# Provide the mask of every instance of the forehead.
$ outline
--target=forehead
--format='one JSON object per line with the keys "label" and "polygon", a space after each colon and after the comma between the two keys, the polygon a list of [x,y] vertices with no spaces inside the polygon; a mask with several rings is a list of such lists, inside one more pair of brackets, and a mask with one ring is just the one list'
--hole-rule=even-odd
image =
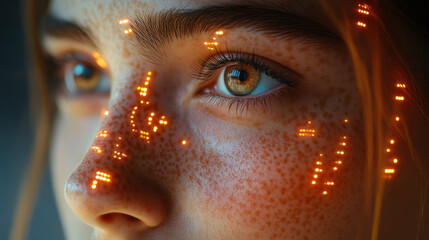
{"label": "forehead", "polygon": [[[88,28],[98,28],[98,23],[103,22],[103,24],[116,24],[118,20],[127,17],[134,17],[139,15],[150,14],[165,10],[176,9],[196,9],[204,7],[220,5],[228,3],[241,4],[257,3],[262,4],[261,1],[211,0],[186,0],[182,1],[168,0],[51,0],[49,12],[54,15],[66,20],[70,20]],[[296,13],[323,22],[328,23],[321,10],[321,1],[315,0],[265,0],[263,4],[271,4],[276,5],[288,11]]]}

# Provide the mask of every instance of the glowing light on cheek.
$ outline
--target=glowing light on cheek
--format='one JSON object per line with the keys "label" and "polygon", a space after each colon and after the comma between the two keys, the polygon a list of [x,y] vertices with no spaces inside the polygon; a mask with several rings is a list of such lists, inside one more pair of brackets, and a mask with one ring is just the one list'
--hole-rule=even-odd
{"label": "glowing light on cheek", "polygon": [[[369,9],[369,5],[365,4],[358,4],[357,13],[359,14],[359,18],[365,18],[365,17],[369,16],[370,12]],[[357,27],[366,28],[366,23],[361,19],[360,20],[356,22]]]}
{"label": "glowing light on cheek", "polygon": [[305,128],[300,128],[298,131],[298,136],[301,137],[315,137],[316,133],[316,130],[309,127],[311,127],[311,121],[308,121],[307,123],[307,127]]}
{"label": "glowing light on cheek", "polygon": [[[324,154],[320,153],[318,158],[316,162],[315,161],[316,166],[314,169],[314,173],[311,181],[311,185],[316,187],[321,188],[322,197],[328,194],[328,190],[327,187],[332,188],[335,184],[334,180],[338,174],[339,168],[343,162],[343,158],[346,154],[346,149],[348,146],[348,136],[340,136],[337,146],[341,147],[335,151],[335,156],[332,156],[337,160],[333,161],[324,160]],[[341,123],[348,125],[349,119],[345,118]],[[307,124],[311,124],[311,121],[308,121]],[[319,181],[323,184],[318,184]],[[338,160],[339,157],[342,160]]]}
{"label": "glowing light on cheek", "polygon": [[99,132],[96,137],[96,138],[103,137],[104,138],[108,136],[108,131],[106,130],[103,130],[99,131]]}
{"label": "glowing light on cheek", "polygon": [[129,34],[133,32],[132,28],[129,26],[130,22],[129,19],[125,19],[127,18],[119,20],[119,24],[125,27],[126,29],[123,30],[124,34],[128,35]]}
{"label": "glowing light on cheek", "polygon": [[92,181],[91,187],[92,189],[96,189],[99,182],[99,181],[109,183],[111,182],[111,178],[110,174],[104,173],[106,172],[98,171],[97,171],[95,176],[95,180]]}

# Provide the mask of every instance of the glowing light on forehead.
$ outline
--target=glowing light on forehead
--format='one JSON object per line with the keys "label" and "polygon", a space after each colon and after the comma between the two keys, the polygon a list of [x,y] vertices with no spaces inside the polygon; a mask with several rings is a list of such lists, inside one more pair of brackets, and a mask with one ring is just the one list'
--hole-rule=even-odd
{"label": "glowing light on forehead", "polygon": [[[327,154],[328,158],[325,159],[325,154],[322,153],[318,154],[318,158],[315,162],[315,166],[313,174],[311,181],[311,185],[316,188],[321,190],[322,196],[329,194],[327,188],[333,188],[335,184],[335,179],[337,178],[340,167],[346,154],[346,151],[349,146],[348,137],[344,135],[339,137],[338,143],[335,146],[339,148],[332,154]],[[350,121],[347,117],[340,121],[348,127]],[[306,123],[311,125],[311,120]],[[336,160],[332,160],[333,157]]]}
{"label": "glowing light on forehead", "polygon": [[214,33],[213,35],[209,37],[210,39],[210,40],[203,42],[203,45],[208,48],[207,49],[211,50],[215,50],[215,46],[216,48],[219,44],[218,39],[224,35],[224,31],[220,30],[219,30],[215,32]]}

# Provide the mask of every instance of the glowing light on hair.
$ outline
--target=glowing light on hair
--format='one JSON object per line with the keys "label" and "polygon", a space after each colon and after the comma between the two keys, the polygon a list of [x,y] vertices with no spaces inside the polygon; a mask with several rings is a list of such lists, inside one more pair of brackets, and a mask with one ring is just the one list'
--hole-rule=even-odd
{"label": "glowing light on hair", "polygon": [[99,132],[96,137],[96,138],[100,137],[104,137],[104,138],[108,136],[108,131],[106,130],[103,130],[99,131]]}
{"label": "glowing light on hair", "polygon": [[[360,16],[361,17],[359,18],[368,16],[370,13],[369,9],[369,5],[365,4],[358,4],[357,12]],[[356,22],[357,27],[366,28],[366,24],[361,18],[360,20]]]}
{"label": "glowing light on hair", "polygon": [[404,101],[405,97],[404,99],[404,96],[395,96],[395,100],[400,101]]}
{"label": "glowing light on hair", "polygon": [[99,182],[100,181],[109,183],[111,182],[111,178],[110,174],[104,173],[106,172],[98,171],[96,173],[95,180],[92,181],[91,187],[92,189],[96,189]]}

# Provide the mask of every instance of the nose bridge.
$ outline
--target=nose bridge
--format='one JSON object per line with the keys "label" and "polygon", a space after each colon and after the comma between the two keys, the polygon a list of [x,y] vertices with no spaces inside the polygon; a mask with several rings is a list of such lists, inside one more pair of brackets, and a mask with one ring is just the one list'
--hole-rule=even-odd
{"label": "nose bridge", "polygon": [[109,230],[120,224],[134,224],[139,231],[148,226],[155,226],[161,223],[168,211],[169,207],[167,195],[160,186],[147,176],[143,176],[137,167],[135,167],[137,159],[136,149],[143,151],[153,140],[161,129],[167,127],[169,121],[166,116],[156,111],[157,107],[149,98],[151,82],[154,76],[153,72],[147,71],[137,84],[129,84],[128,89],[118,89],[120,97],[114,99],[108,110],[105,111],[104,121],[88,152],[80,165],[67,181],[65,190],[68,203],[78,216],[88,223]]}

